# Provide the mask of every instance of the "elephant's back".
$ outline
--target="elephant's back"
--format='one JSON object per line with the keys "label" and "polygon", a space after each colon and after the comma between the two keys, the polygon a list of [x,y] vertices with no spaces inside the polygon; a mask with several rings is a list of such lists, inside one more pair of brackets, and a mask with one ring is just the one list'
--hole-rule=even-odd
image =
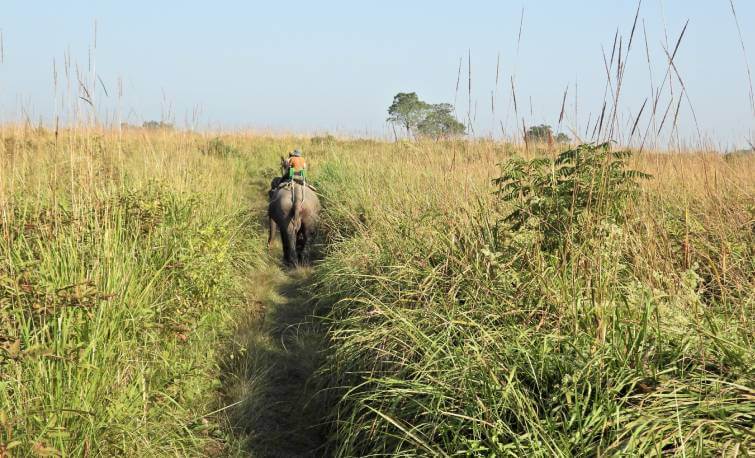
{"label": "elephant's back", "polygon": [[276,211],[285,214],[292,209],[295,201],[301,199],[303,194],[303,199],[300,206],[306,208],[309,212],[318,213],[321,207],[319,199],[315,191],[298,184],[293,185],[277,189],[271,196],[270,207]]}
{"label": "elephant's back", "polygon": [[271,195],[270,203],[269,203],[271,211],[283,214],[289,211],[293,206],[293,194],[290,188],[280,188]]}

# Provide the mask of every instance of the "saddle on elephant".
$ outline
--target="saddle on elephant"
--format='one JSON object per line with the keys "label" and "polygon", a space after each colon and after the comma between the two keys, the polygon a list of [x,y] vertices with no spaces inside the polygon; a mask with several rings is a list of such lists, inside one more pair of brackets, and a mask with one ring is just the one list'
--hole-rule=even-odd
{"label": "saddle on elephant", "polygon": [[271,187],[271,191],[275,191],[279,189],[291,188],[293,185],[295,183],[306,186],[309,189],[313,191],[317,190],[313,185],[300,179],[296,177],[290,180],[284,180],[278,179],[274,180]]}

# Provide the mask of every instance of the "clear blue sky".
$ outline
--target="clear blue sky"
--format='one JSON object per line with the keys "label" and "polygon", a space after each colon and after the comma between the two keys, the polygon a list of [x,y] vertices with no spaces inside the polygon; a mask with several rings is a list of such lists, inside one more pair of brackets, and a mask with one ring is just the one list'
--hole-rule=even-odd
{"label": "clear blue sky", "polygon": [[[569,85],[563,130],[576,129],[583,135],[588,117],[594,117],[602,105],[605,77],[601,46],[609,53],[617,26],[627,41],[637,2],[613,0],[473,1],[290,1],[286,2],[236,1],[124,1],[5,1],[0,7],[4,54],[0,70],[0,120],[9,121],[25,116],[49,122],[56,110],[64,115],[78,92],[75,81],[67,93],[64,66],[65,54],[70,52],[72,79],[77,63],[83,79],[91,81],[88,57],[97,20],[97,44],[93,53],[96,71],[109,93],[108,97],[98,82],[94,98],[101,120],[117,116],[132,123],[165,117],[181,126],[188,120],[199,127],[245,128],[389,136],[385,111],[397,91],[415,91],[428,102],[456,102],[460,117],[467,118],[467,55],[471,51],[472,83],[472,114],[477,135],[514,131],[522,122],[557,124],[564,90]],[[745,62],[728,0],[643,0],[640,17],[645,23],[656,87],[664,77],[664,22],[672,46],[687,19],[690,24],[676,61],[686,85],[703,136],[723,146],[742,145],[755,134],[755,116],[751,110]],[[629,57],[621,100],[623,124],[630,123],[651,90],[641,22]],[[735,0],[750,65],[755,65],[755,0]],[[679,117],[681,137],[695,143],[699,135],[685,99]],[[511,76],[516,79],[519,114],[515,118],[511,100]],[[56,98],[53,89],[53,60],[60,76]],[[517,38],[522,10],[525,15],[521,43],[517,53]],[[455,92],[460,57],[463,61],[461,89]],[[495,86],[496,61],[500,52],[500,82]],[[495,95],[496,114],[491,111],[491,90]],[[119,78],[122,82],[123,96],[118,100]]]}

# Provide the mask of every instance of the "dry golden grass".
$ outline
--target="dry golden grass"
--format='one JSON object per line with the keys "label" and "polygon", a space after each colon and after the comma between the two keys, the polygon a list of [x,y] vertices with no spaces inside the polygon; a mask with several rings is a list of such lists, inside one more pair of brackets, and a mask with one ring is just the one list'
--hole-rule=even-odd
{"label": "dry golden grass", "polygon": [[[509,207],[492,193],[500,164],[513,156],[554,158],[558,150],[490,141],[407,142],[259,135],[252,133],[204,134],[162,130],[65,129],[58,133],[21,126],[0,127],[1,278],[0,361],[0,445],[17,451],[48,447],[73,455],[89,453],[192,455],[214,452],[235,453],[241,442],[222,423],[238,423],[238,410],[202,417],[218,408],[217,379],[237,377],[225,390],[228,402],[275,392],[262,386],[270,358],[245,359],[229,365],[226,346],[237,359],[256,353],[225,341],[244,309],[244,298],[263,299],[280,280],[255,288],[248,285],[247,271],[272,272],[276,268],[261,250],[265,184],[277,171],[278,157],[298,146],[306,153],[314,183],[324,196],[323,240],[326,257],[314,270],[310,290],[327,315],[328,359],[312,382],[327,389],[331,438],[328,451],[345,457],[361,454],[490,453],[576,454],[581,452],[696,453],[709,448],[744,451],[752,442],[744,431],[752,417],[752,314],[754,303],[755,162],[751,156],[726,157],[712,152],[639,152],[631,160],[631,167],[653,175],[626,209],[625,222],[601,239],[570,247],[559,261],[536,250],[537,233],[518,234],[498,223]],[[253,323],[240,332],[249,345],[274,343],[268,327]],[[313,304],[294,297],[267,301],[271,308],[293,303],[297,313]],[[304,351],[290,367],[311,367],[320,356]],[[265,405],[262,399],[249,399],[243,405]],[[333,387],[362,387],[344,394]],[[706,406],[719,413],[706,418]]]}

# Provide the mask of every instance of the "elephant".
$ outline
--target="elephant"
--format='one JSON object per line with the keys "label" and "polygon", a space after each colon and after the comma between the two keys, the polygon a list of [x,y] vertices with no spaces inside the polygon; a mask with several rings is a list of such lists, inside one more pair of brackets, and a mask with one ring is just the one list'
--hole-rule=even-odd
{"label": "elephant", "polygon": [[305,261],[307,256],[316,227],[321,208],[319,199],[315,191],[304,183],[293,180],[283,186],[279,186],[280,179],[276,178],[273,182],[269,195],[268,216],[269,226],[268,249],[270,248],[276,229],[280,229],[284,260],[287,265],[295,267]]}

